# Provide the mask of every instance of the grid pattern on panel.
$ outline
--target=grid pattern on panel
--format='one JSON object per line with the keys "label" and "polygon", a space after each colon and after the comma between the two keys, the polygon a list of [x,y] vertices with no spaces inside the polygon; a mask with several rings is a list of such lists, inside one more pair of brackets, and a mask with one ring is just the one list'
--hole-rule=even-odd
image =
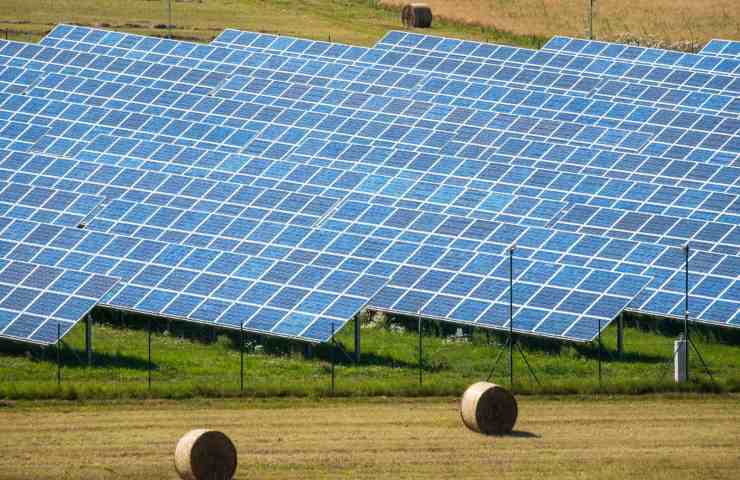
{"label": "grid pattern on panel", "polygon": [[[158,58],[162,55],[158,52],[175,52],[181,55],[190,55],[192,61],[187,64],[202,62],[203,67],[219,68],[224,67],[223,63],[235,61],[224,47],[216,53],[199,46],[182,42],[184,48],[176,50],[172,44],[161,41],[161,45],[151,39],[139,36],[78,27],[65,27],[51,33],[63,37],[68,37],[74,40],[64,40],[49,36],[42,42],[63,46],[67,48],[80,48],[85,51],[113,48],[118,55],[124,55],[134,49],[141,54],[131,57],[140,58],[143,52],[151,52],[146,57]],[[496,83],[502,80],[508,81],[515,77],[525,82],[524,84],[536,89],[542,83],[556,86],[556,90],[564,92],[576,87],[573,92],[582,91],[582,95],[590,92],[597,83],[579,90],[578,77],[585,74],[578,69],[561,80],[555,80],[535,75],[517,75],[502,71],[495,75],[490,71],[481,71],[479,76],[469,68],[460,68],[453,63],[454,69],[450,64],[440,65],[437,60],[430,65],[419,64],[418,54],[416,59],[407,65],[417,71],[433,71],[439,74],[447,74],[452,70],[460,70],[462,74],[456,74],[456,78],[476,77],[486,79],[497,77]],[[708,109],[737,114],[740,110],[740,105],[729,104],[729,96],[695,95],[685,99],[686,95],[674,89],[667,91],[650,90],[640,92],[639,98],[635,97],[631,99],[643,102],[648,98],[661,99],[669,105],[690,108],[702,106]],[[377,64],[379,68],[389,69],[401,61],[396,58],[387,59],[384,51],[376,54],[366,55],[356,63],[366,65]],[[703,78],[686,83],[687,88],[700,88],[704,85],[715,85]],[[555,68],[543,67],[537,64],[525,64],[529,67],[544,68],[556,71],[562,70],[559,66]],[[654,81],[640,80],[647,87],[658,83]],[[231,43],[231,47],[246,48]],[[438,41],[440,37],[429,37]],[[499,47],[511,50],[513,47]],[[621,93],[633,92],[628,89]],[[597,73],[601,75],[601,70],[597,68]],[[632,77],[631,82],[639,81]],[[258,54],[262,55],[262,51],[258,49]],[[534,76],[538,79],[533,84]],[[206,57],[213,60],[202,60]],[[429,52],[422,51],[422,55]],[[515,62],[515,65],[523,65]]]}
{"label": "grid pattern on panel", "polygon": [[[32,262],[36,250],[34,243],[45,237],[49,231],[60,230],[64,227],[0,217],[0,337],[15,340],[47,345],[55,343],[94,307],[118,281],[116,278],[91,272],[85,272],[59,265],[51,265],[47,262]],[[32,223],[39,227],[31,231],[27,224]],[[61,251],[58,255],[63,256],[69,252]],[[30,242],[23,241],[30,236]]]}
{"label": "grid pattern on panel", "polygon": [[555,36],[544,45],[542,49],[569,53],[608,58],[623,61],[653,65],[659,65],[671,68],[683,68],[693,70],[700,70],[725,74],[736,75],[740,74],[740,61],[714,56],[711,51],[719,48],[719,44],[715,47],[710,43],[702,50],[702,54],[687,53],[678,51],[599,41],[573,38],[561,36]]}
{"label": "grid pattern on panel", "polygon": [[[630,60],[613,59],[609,57],[597,58],[587,54],[544,50],[534,50],[512,47],[501,47],[489,44],[406,32],[394,31],[389,33],[375,45],[403,51],[418,51],[422,54],[436,55],[452,60],[463,62],[467,60],[485,61],[490,59],[512,61],[551,68],[581,75],[592,75],[621,78],[669,88],[690,86],[694,89],[701,89],[734,96],[740,91],[740,82],[731,74],[717,73],[693,72],[676,65],[666,66],[637,65]],[[560,42],[551,42],[553,48]],[[610,43],[616,48],[621,47]],[[624,50],[629,47],[621,46]]]}
{"label": "grid pattern on panel", "polygon": [[[364,307],[496,329],[508,329],[509,273],[514,277],[514,331],[574,341],[591,341],[623,308],[673,317],[683,314],[683,243],[691,244],[690,308],[692,320],[740,327],[740,263],[740,161],[736,61],[718,54],[688,55],[555,38],[544,51],[535,51],[392,31],[372,49],[227,29],[210,46],[61,24],[38,45],[0,42],[0,261],[118,281],[113,288],[88,301],[116,308],[321,343]],[[506,247],[514,244],[514,271],[510,273]]]}
{"label": "grid pattern on panel", "polygon": [[732,59],[736,59],[740,60],[740,41],[733,41],[718,39],[713,39],[705,45],[699,54],[704,55],[716,55]]}
{"label": "grid pattern on panel", "polygon": [[[702,138],[698,136],[698,132],[682,136],[680,130],[677,135],[674,131],[668,132],[664,136],[667,141],[678,141],[674,147],[669,144],[664,146],[660,144],[657,150],[655,146],[651,146],[652,150],[658,152],[665,152],[667,147],[672,147],[668,153],[673,158],[679,158],[688,156],[692,159],[698,158],[707,157],[709,152],[705,149],[712,147],[721,147],[723,143],[727,143],[730,153],[725,153],[720,150],[714,153],[722,158],[718,161],[727,161],[726,157],[734,150],[737,150],[737,140],[727,136],[727,126],[722,125],[718,132],[709,132],[712,138],[705,138],[703,143],[699,145]],[[630,142],[624,144],[626,147],[637,148],[642,145],[639,143],[634,143],[633,137],[640,136],[636,132],[631,135]],[[704,118],[699,126],[704,125],[704,129],[711,128],[712,120]],[[624,132],[616,135],[602,135],[606,138],[624,138]],[[413,133],[409,135],[415,137],[415,141],[423,138]],[[705,147],[704,150],[692,150],[691,147]],[[634,121],[630,124],[625,124],[625,126],[634,127]],[[558,133],[561,130],[556,130],[550,129],[550,132]],[[540,130],[537,128],[533,128],[529,131],[535,131]],[[683,118],[682,121],[684,125],[687,119]],[[731,134],[737,129],[735,126],[733,131],[728,132]],[[347,127],[351,126],[348,122]]]}
{"label": "grid pattern on panel", "polygon": [[123,281],[100,299],[99,303],[117,308],[218,325],[234,329],[244,322],[244,328],[250,331],[303,339],[315,342],[328,340],[332,322],[338,329],[359,310],[385,281],[368,275],[351,275],[338,269],[309,267],[304,259],[296,256],[295,261],[253,257],[223,248],[219,250],[185,242],[179,245],[140,236],[117,235],[47,225],[29,221],[4,219],[9,229],[19,232],[20,247],[12,240],[2,243],[2,254],[8,258],[21,249],[26,257],[50,268],[71,268],[99,276],[111,275]]}
{"label": "grid pattern on panel", "polygon": [[[282,81],[257,79],[236,75],[219,85],[215,97],[185,86],[185,92],[176,94],[164,89],[167,85],[134,87],[118,82],[106,82],[48,72],[29,77],[24,69],[11,66],[0,73],[0,80],[9,82],[2,92],[58,99],[61,91],[69,92],[65,99],[73,101],[84,95],[95,96],[96,110],[87,112],[88,121],[112,127],[116,112],[106,115],[100,104],[132,111],[131,116],[119,112],[118,117],[128,117],[129,124],[143,126],[149,131],[160,126],[160,131],[184,144],[201,140],[226,148],[251,148],[244,144],[256,137],[251,143],[265,140],[264,135],[279,136],[278,125],[294,127],[282,137],[295,139],[297,135],[325,137],[330,134],[386,146],[398,145],[408,149],[432,150],[445,144],[457,129],[474,127],[465,121],[476,111],[469,108],[444,107],[426,102],[413,101],[323,87],[294,85]],[[573,124],[565,120],[545,118],[525,118],[518,115],[493,112],[486,116],[477,115],[478,123],[485,117],[488,127],[506,138],[526,136],[564,143],[589,144],[610,149],[638,150],[646,146],[654,133],[620,130],[609,126]],[[147,102],[153,105],[146,110],[181,110],[179,120],[152,122],[144,112]],[[253,120],[245,127],[249,132],[233,130],[222,115],[232,115]],[[216,125],[211,128],[189,124],[190,119]],[[265,122],[277,124],[268,132]],[[308,108],[311,114],[294,107]]]}
{"label": "grid pattern on panel", "polygon": [[[288,254],[280,250],[293,245],[293,239],[306,237],[310,231],[303,227],[286,227],[282,234],[274,233],[284,227],[274,223],[263,223],[256,227],[254,221],[250,222],[239,221],[239,217],[229,223],[226,213],[218,215],[208,215],[207,210],[198,215],[199,208],[195,205],[195,212],[179,211],[171,205],[177,204],[170,201],[166,207],[158,208],[154,205],[143,209],[139,207],[151,203],[141,197],[137,203],[124,200],[112,201],[98,215],[90,225],[90,229],[130,234],[136,237],[146,235],[153,241],[167,239],[168,243],[179,241],[192,244],[194,242],[209,248],[219,247],[234,252],[245,252],[271,257]],[[373,243],[371,238],[363,240],[355,234],[351,235],[357,240],[350,242],[340,234],[325,232],[319,235],[325,239],[337,238],[325,247],[333,255],[348,254],[347,262],[356,263],[362,259],[367,263],[369,245]],[[576,329],[579,333],[568,333],[568,328],[560,332],[549,331],[548,335],[571,337],[575,339],[591,339],[596,332],[601,310],[591,310],[575,311],[573,306],[569,306],[567,311],[575,322],[585,322],[591,326]],[[622,291],[622,298],[616,299],[611,295],[607,295],[604,302],[625,306],[631,298]],[[452,319],[473,323],[476,319],[462,314],[467,310],[463,310],[451,312]],[[393,246],[399,253],[411,247],[411,251],[422,248],[406,241]],[[132,300],[119,299],[120,293],[110,300],[110,304],[128,308]],[[448,305],[466,301],[465,296],[451,296],[452,291],[445,298]],[[249,232],[248,227],[254,228],[244,243],[239,244],[234,238],[236,234]],[[129,271],[112,270],[111,272],[130,282],[132,274],[129,267]],[[476,295],[484,297],[478,300],[471,298],[479,306],[486,305],[487,293],[478,291]],[[366,267],[370,271],[374,268],[389,274],[388,266],[374,264]],[[373,247],[379,254],[384,249],[376,250],[384,243],[389,247],[391,242],[386,240],[381,240]],[[394,289],[385,291],[383,298],[388,299],[391,292],[404,292],[396,285]],[[607,317],[614,314],[613,310],[603,311],[602,324],[608,322]],[[414,261],[422,263],[416,267],[417,272],[426,266],[422,256]],[[640,285],[644,285],[648,279],[643,277],[632,278]],[[359,245],[357,252],[346,251],[347,245]],[[447,257],[451,255],[444,255],[445,250],[438,247],[433,251]],[[311,248],[318,249],[321,244],[315,244],[316,240],[312,239]],[[522,324],[516,328],[527,331],[526,323]],[[589,286],[592,296],[596,284]],[[346,210],[340,209],[337,214],[342,216]],[[481,282],[485,277],[478,276],[477,283]],[[625,282],[634,276],[626,275]],[[496,260],[499,264],[504,259],[500,257]],[[400,275],[398,264],[394,269],[399,271],[395,274]],[[279,242],[279,245],[272,245],[273,240]],[[522,297],[521,302],[526,302],[527,297]],[[161,231],[166,227],[172,227],[167,231]],[[499,271],[501,278],[507,276]],[[487,255],[489,262],[494,257]],[[374,307],[374,300],[370,305]],[[160,233],[155,237],[151,236]]]}
{"label": "grid pattern on panel", "polygon": [[[480,224],[471,224],[463,220],[448,216],[435,215],[423,214],[427,217],[418,217],[421,212],[415,212],[411,210],[403,210],[393,209],[386,207],[380,207],[379,211],[377,206],[374,211],[373,215],[364,219],[365,223],[374,217],[376,223],[381,219],[391,215],[389,212],[395,212],[393,215],[396,218],[393,225],[384,225],[383,228],[387,232],[384,234],[376,231],[373,235],[382,237],[387,236],[389,232],[400,227],[407,229],[408,234],[420,236],[427,232],[435,230],[443,232],[446,235],[453,233],[460,236],[459,240],[455,242],[455,247],[463,249],[472,249],[471,252],[475,252],[475,245],[481,238],[485,238],[498,225],[493,222],[483,222]],[[349,218],[353,218],[351,215],[352,212],[362,212],[362,209],[358,209],[357,205],[367,205],[367,201],[373,201],[369,198],[361,198],[363,203],[359,204],[355,201],[345,203],[335,212],[333,212],[331,218],[327,219],[322,222],[322,226],[331,229],[337,229],[341,231],[345,231],[345,226],[341,225]],[[536,253],[534,258],[553,259],[552,254],[546,256],[547,250],[556,249],[559,242],[554,241],[548,242],[543,250]],[[617,258],[615,255],[618,250],[614,250],[619,243],[625,243],[615,239],[615,247],[605,247],[605,258],[600,262],[606,262]],[[23,170],[22,163],[18,163],[17,154],[12,161],[12,167]],[[398,221],[405,216],[408,222],[418,219],[414,225],[407,225]],[[522,251],[529,251],[534,245],[531,240],[524,243],[527,247]],[[564,243],[569,247],[578,237],[568,238],[569,242]],[[187,183],[175,182],[170,186],[175,186],[179,184],[179,188],[183,188]],[[444,238],[440,237],[433,242],[437,245],[443,245],[445,242],[439,243]],[[604,268],[609,264],[601,263],[595,263],[594,266]],[[158,182],[165,186],[170,182],[161,178]],[[588,253],[592,256],[596,250],[584,250],[580,253]],[[639,264],[640,257],[635,253],[632,257],[633,262],[637,259]],[[498,251],[501,252],[507,243],[503,242],[499,248],[498,246]],[[582,243],[586,244],[590,243],[593,244],[593,240],[586,240],[586,237]],[[129,158],[129,153],[123,152],[122,158]],[[625,249],[622,244],[623,253],[629,253],[629,248]],[[95,178],[94,170],[90,170],[91,178]],[[61,174],[61,170],[55,170],[56,175]],[[583,262],[576,262],[575,265],[583,265]],[[435,223],[428,223],[436,217]],[[650,262],[643,263],[643,265],[649,266]],[[148,188],[152,188],[154,184],[150,183]],[[717,256],[719,262],[723,256]],[[506,238],[501,231],[501,238]],[[650,231],[655,233],[654,226]],[[672,275],[663,276],[667,279]],[[385,209],[386,214],[380,214]],[[629,268],[629,265],[625,265],[624,268]],[[153,225],[161,225],[161,223],[156,223]],[[655,312],[658,313],[670,313],[668,312]],[[252,253],[258,253],[258,251],[252,251]],[[396,237],[392,234],[390,238]],[[576,256],[572,255],[574,261]],[[364,227],[369,228],[370,224]],[[109,153],[108,157],[113,157]],[[261,168],[265,168],[264,163]],[[652,252],[657,253],[662,250]],[[108,142],[103,144],[110,145]],[[427,225],[422,227],[423,223]],[[208,233],[206,230],[202,233]],[[201,188],[205,188],[202,184]],[[423,218],[424,222],[421,224]],[[449,240],[446,242],[449,244]],[[631,242],[625,242],[628,244]],[[634,265],[631,267],[634,269]]]}

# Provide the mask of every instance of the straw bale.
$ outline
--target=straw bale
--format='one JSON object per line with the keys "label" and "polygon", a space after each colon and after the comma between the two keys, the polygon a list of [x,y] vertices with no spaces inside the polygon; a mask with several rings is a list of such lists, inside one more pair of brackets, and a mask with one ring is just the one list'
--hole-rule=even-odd
{"label": "straw bale", "polygon": [[402,8],[401,15],[402,24],[408,28],[427,28],[431,27],[432,21],[432,13],[431,9],[428,5],[421,3],[411,3],[406,5]]}
{"label": "straw bale", "polygon": [[498,385],[486,382],[479,382],[470,386],[463,395],[461,403],[461,416],[464,424],[471,430],[488,435],[500,435],[509,433],[513,430],[518,414],[517,402],[513,395],[506,389]]}
{"label": "straw bale", "polygon": [[231,480],[235,473],[237,465],[237,454],[235,446],[227,436],[221,432],[203,429],[195,429],[185,434],[178,442],[175,452],[175,469],[183,480]]}

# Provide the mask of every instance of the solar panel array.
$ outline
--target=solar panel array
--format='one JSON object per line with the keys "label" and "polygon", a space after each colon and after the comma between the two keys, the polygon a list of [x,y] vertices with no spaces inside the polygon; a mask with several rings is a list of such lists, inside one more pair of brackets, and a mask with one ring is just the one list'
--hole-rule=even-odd
{"label": "solar panel array", "polygon": [[[666,316],[683,316],[683,244],[690,244],[690,315],[697,322],[740,328],[740,64],[732,42],[712,41],[699,55],[556,37],[540,51],[392,31],[370,48],[225,29],[210,46],[61,24],[38,44],[0,41],[0,337],[40,343],[55,343],[57,323],[63,335],[95,305],[321,343],[364,308],[413,315],[494,329],[509,329],[509,274],[513,275],[514,331],[572,341],[590,341],[624,309]],[[513,272],[509,271],[509,247],[513,245]]]}

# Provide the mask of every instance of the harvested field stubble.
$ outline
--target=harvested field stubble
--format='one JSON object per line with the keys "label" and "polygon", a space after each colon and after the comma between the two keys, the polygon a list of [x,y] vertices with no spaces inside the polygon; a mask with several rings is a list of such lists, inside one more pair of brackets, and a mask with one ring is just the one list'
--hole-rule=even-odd
{"label": "harvested field stubble", "polygon": [[[661,40],[671,42],[684,40],[702,44],[712,38],[740,39],[740,8],[736,0],[643,0],[626,2],[622,0],[599,0],[595,2],[594,27],[595,37],[601,39],[615,39],[626,34],[632,37]],[[557,34],[584,37],[587,1],[580,0],[425,0],[432,8],[435,15],[449,19],[487,26],[521,35],[536,35],[549,37]],[[400,7],[406,0],[380,0],[385,5]]]}
{"label": "harvested field stubble", "polygon": [[172,465],[172,442],[192,425],[204,425],[227,432],[238,448],[240,466],[236,478],[285,479],[359,478],[363,479],[436,478],[490,479],[493,471],[497,479],[565,479],[582,478],[621,479],[625,478],[656,479],[736,478],[740,465],[736,439],[740,438],[740,399],[736,396],[689,396],[672,398],[652,397],[518,398],[522,414],[512,436],[487,437],[469,431],[459,420],[459,399],[327,400],[212,401],[153,401],[100,404],[59,403],[51,404],[21,402],[0,412],[0,479],[32,478],[36,479],[83,478],[108,479],[177,478]]}

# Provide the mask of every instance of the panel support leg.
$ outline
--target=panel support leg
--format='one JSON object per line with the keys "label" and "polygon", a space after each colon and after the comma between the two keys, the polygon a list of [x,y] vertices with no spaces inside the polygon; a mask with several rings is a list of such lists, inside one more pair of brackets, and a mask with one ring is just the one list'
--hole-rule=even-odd
{"label": "panel support leg", "polygon": [[621,312],[618,317],[617,326],[617,353],[620,359],[622,357],[624,350],[624,312]]}
{"label": "panel support leg", "polygon": [[88,365],[89,367],[93,367],[93,329],[92,314],[87,314],[85,321],[85,347]]}
{"label": "panel support leg", "polygon": [[355,316],[354,331],[354,356],[355,364],[359,364],[361,357],[361,320],[359,314]]}

